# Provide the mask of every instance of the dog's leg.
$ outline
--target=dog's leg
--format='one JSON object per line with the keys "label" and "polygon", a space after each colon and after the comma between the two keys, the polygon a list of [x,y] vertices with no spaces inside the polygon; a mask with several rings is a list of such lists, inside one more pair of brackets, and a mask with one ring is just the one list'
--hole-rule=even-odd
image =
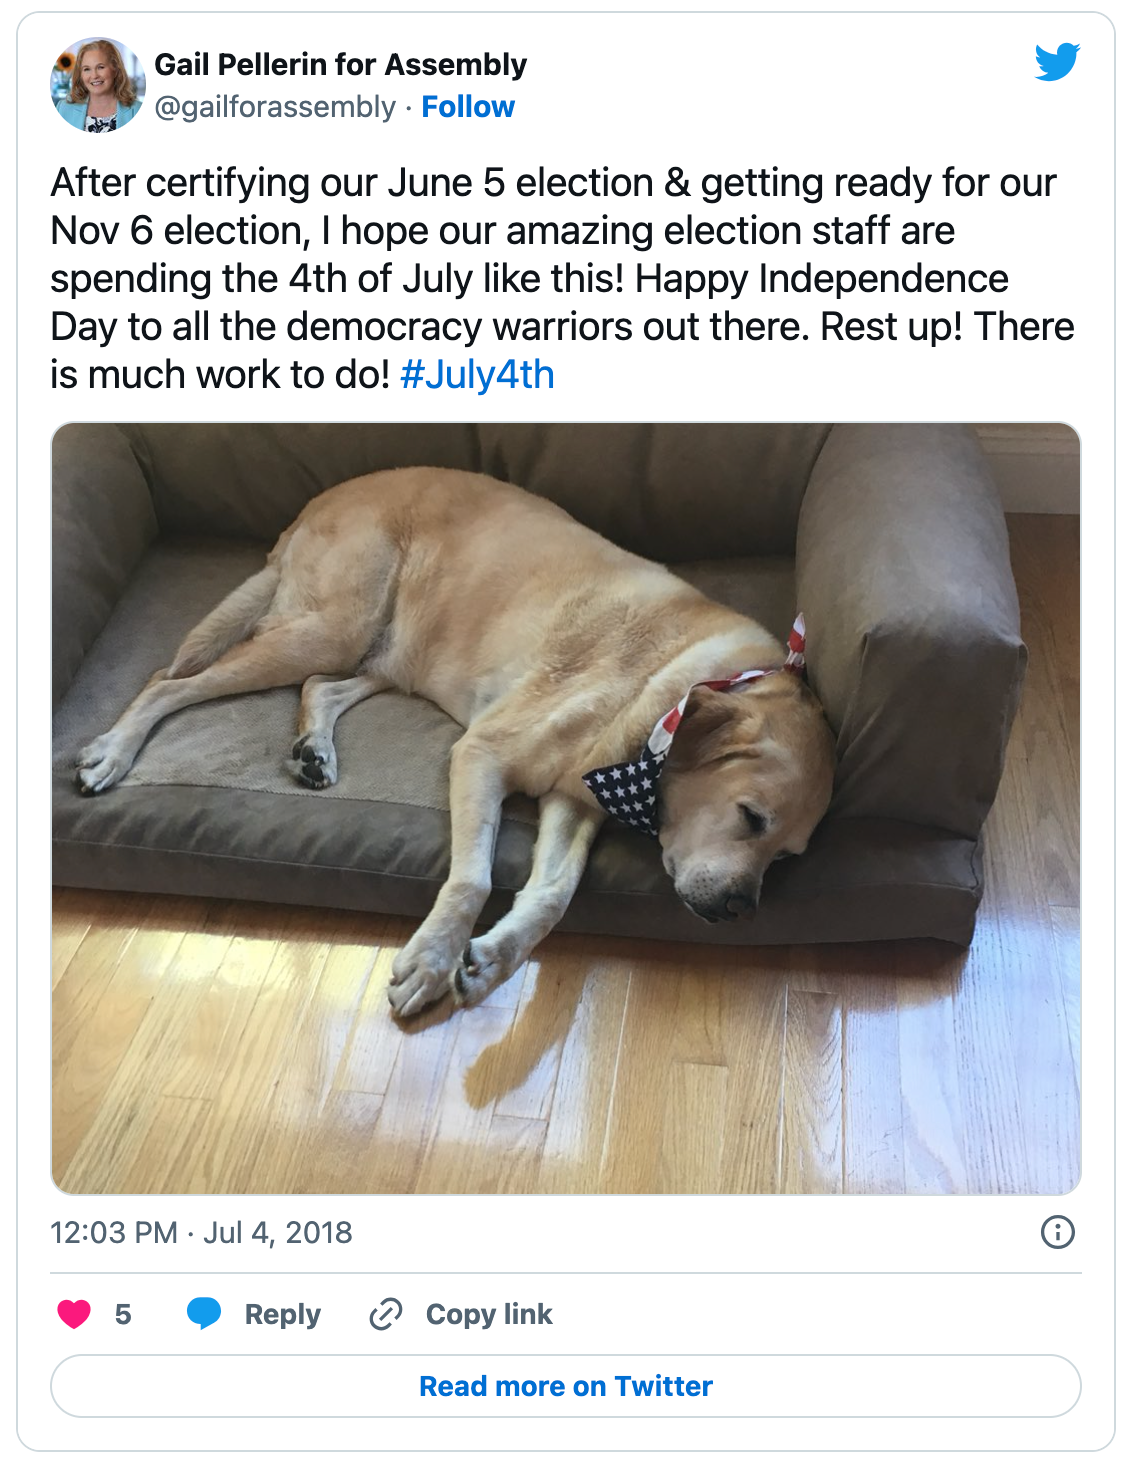
{"label": "dog's leg", "polygon": [[346,680],[322,675],[309,677],[303,686],[297,738],[291,750],[294,774],[303,785],[317,790],[330,786],[337,782],[337,762],[333,736],[335,725],[342,714],[365,699],[390,687],[393,683],[387,676],[364,671]]}
{"label": "dog's leg", "polygon": [[477,1003],[493,988],[514,973],[562,917],[582,877],[593,840],[605,816],[600,810],[588,808],[562,793],[552,793],[540,799],[540,818],[531,875],[508,913],[486,934],[471,941],[452,975],[452,985],[458,1003],[469,1005]]}
{"label": "dog's leg", "polygon": [[75,781],[85,796],[106,790],[126,774],[152,729],[169,714],[191,705],[229,695],[262,690],[301,682],[316,665],[332,671],[337,651],[320,618],[310,615],[278,625],[233,647],[197,674],[170,679],[167,671],[158,672],[125,711],[113,728],[81,751]]}
{"label": "dog's leg", "polygon": [[452,850],[449,874],[428,917],[394,961],[388,997],[396,1015],[409,1016],[438,1000],[448,988],[450,979],[490,891],[494,850],[506,788],[503,769],[493,749],[469,732],[453,747],[450,772],[451,838]]}

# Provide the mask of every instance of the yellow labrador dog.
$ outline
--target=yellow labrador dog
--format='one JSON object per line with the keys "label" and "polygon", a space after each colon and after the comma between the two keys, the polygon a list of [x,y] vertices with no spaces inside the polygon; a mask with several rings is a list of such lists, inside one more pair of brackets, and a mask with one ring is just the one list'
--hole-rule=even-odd
{"label": "yellow labrador dog", "polygon": [[[708,599],[664,568],[614,546],[547,501],[485,476],[423,467],[377,473],[344,483],[314,498],[274,546],[263,569],[233,592],[187,636],[170,666],[150,680],[113,728],[82,751],[75,780],[85,794],[101,793],[126,774],[150,731],[168,714],[217,697],[303,683],[294,772],[305,785],[321,789],[337,780],[334,727],[343,711],[390,688],[428,698],[466,729],[450,755],[451,866],[433,909],[395,961],[389,995],[395,1013],[408,1017],[452,989],[458,1002],[472,1004],[515,971],[566,911],[606,811],[582,777],[634,757],[664,714],[688,696],[665,766],[656,822],[665,867],[688,908],[707,920],[753,914],[765,870],[774,858],[803,851],[831,796],[834,760],[831,732],[800,675],[770,672],[731,692],[700,685],[749,669],[778,670],[785,651],[759,624]],[[470,937],[488,895],[502,803],[513,792],[537,798],[540,812],[532,872],[509,912],[484,935]]]}

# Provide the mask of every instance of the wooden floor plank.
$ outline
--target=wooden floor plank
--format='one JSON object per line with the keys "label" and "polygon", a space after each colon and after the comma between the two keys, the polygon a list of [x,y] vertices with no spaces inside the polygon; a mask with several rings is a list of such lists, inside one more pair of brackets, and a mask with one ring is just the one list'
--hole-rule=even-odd
{"label": "wooden floor plank", "polygon": [[190,1152],[189,1191],[224,1193],[266,1190],[250,1186],[249,1180],[267,1154],[286,1151],[295,1138],[292,1130],[271,1105],[273,1086],[292,1057],[294,1036],[313,997],[330,951],[329,943],[302,930],[294,937],[278,941],[240,1040],[218,1082],[204,1123]]}
{"label": "wooden floor plank", "polygon": [[[127,1173],[134,1168],[159,1099],[170,1036],[192,1021],[202,987],[207,985],[228,941],[205,932],[213,908],[204,901],[197,901],[178,913],[174,928],[150,915],[149,926],[138,929],[67,1065],[65,1078],[56,1083],[56,1163],[65,1163],[64,1184],[70,1191],[119,1191]],[[76,1136],[80,1119],[66,1095],[76,1096],[80,1072],[87,1117],[80,1138],[67,1159],[69,1143],[64,1124],[70,1118]],[[93,1060],[113,1056],[96,1077]]]}
{"label": "wooden floor plank", "polygon": [[136,1089],[131,1049],[155,1002],[163,1001],[176,979],[173,970],[179,948],[190,932],[207,918],[207,906],[199,900],[169,917],[156,901],[139,914],[139,925],[128,933],[119,928],[89,932],[82,946],[98,945],[91,964],[93,979],[83,987],[88,1000],[72,1000],[78,992],[70,973],[76,969],[74,959],[56,989],[55,1004],[60,1022],[53,1054],[56,1060],[52,1109],[54,1170],[61,1185],[76,1191],[103,1191],[103,1181],[117,1182],[122,1174],[117,1152],[131,1131],[143,1098]]}
{"label": "wooden floor plank", "polygon": [[787,965],[782,951],[735,952],[724,990],[725,1063],[732,1076],[728,1083],[723,1125],[723,1160],[721,1168],[721,1192],[771,1193],[779,1190],[781,1180],[787,990]]}
{"label": "wooden floor plank", "polygon": [[938,972],[908,973],[897,985],[898,1034],[902,1109],[902,1149],[905,1193],[913,1194],[961,1194],[969,1191],[964,1146],[964,1124],[955,1022],[955,974],[946,970]]}
{"label": "wooden floor plank", "polygon": [[838,1193],[843,1190],[842,1095],[842,1014],[840,1000],[835,996],[789,987],[786,1006],[782,1151],[780,1190],[789,1193]]}
{"label": "wooden floor plank", "polygon": [[1009,900],[996,886],[995,858],[988,856],[986,867],[987,887],[983,911],[962,972],[957,979],[954,997],[957,1065],[968,1192],[1017,1193],[1025,1190],[1027,1163],[1013,1035],[1010,1026],[1012,1007],[1009,990],[1017,944],[1009,913]]}
{"label": "wooden floor plank", "polygon": [[1080,912],[1078,908],[1052,907],[1050,911],[1052,929],[1057,956],[1057,963],[1071,1056],[1079,1098],[1081,1090],[1081,944]]}
{"label": "wooden floor plank", "polygon": [[995,808],[996,835],[1010,846],[1011,857],[997,861],[987,893],[992,907],[1007,913],[995,920],[1001,984],[1012,1043],[1026,1171],[1019,1191],[1061,1194],[1075,1186],[1079,1173],[1080,1106],[1071,1032],[1045,878],[1046,867],[1036,817],[1018,761],[1007,767],[1003,796]]}
{"label": "wooden floor plank", "polygon": [[245,1180],[252,1192],[292,1192],[297,1181],[295,1169],[304,1134],[321,1113],[375,961],[374,949],[352,941],[348,930],[342,930],[342,942],[330,947],[311,997],[289,1037],[289,1051],[261,1105],[265,1129],[272,1136],[262,1142]]}
{"label": "wooden floor plank", "polygon": [[451,1056],[461,1028],[461,1021],[451,1018],[451,1008],[447,1004],[415,1019],[410,1029],[402,1033],[396,1060],[369,1143],[359,1153],[362,1192],[408,1193],[414,1191],[428,1142],[439,1117],[440,1107],[446,1095]]}
{"label": "wooden floor plank", "polygon": [[906,1191],[903,1100],[899,1000],[902,976],[896,973],[888,975],[853,974],[851,990],[846,990],[842,1005],[843,1034],[844,1189],[847,1193],[898,1194]]}
{"label": "wooden floor plank", "polygon": [[52,917],[52,990],[54,990],[91,926],[92,919],[101,923],[105,912],[100,906],[99,897],[86,890],[57,889],[53,900]]}
{"label": "wooden floor plank", "polygon": [[384,1098],[364,1091],[339,1091],[331,1087],[320,1111],[311,1119],[298,1141],[296,1155],[289,1173],[288,1192],[309,1194],[370,1192],[357,1158],[372,1140]]}
{"label": "wooden floor plank", "polygon": [[117,971],[139,929],[138,915],[128,914],[109,917],[91,925],[71,959],[67,963],[53,991],[52,1008],[53,1033],[52,1062],[55,1080],[68,1063],[74,1046],[82,1037],[104,993]]}
{"label": "wooden floor plank", "polygon": [[164,1046],[159,1085],[164,1096],[211,1100],[239,1053],[251,1016],[279,946],[299,925],[297,911],[228,903],[219,905],[210,930],[217,939],[226,939],[218,966],[209,979],[201,979],[188,998],[198,998],[192,1018],[171,1026]]}
{"label": "wooden floor plank", "polygon": [[538,1180],[547,1127],[546,1121],[513,1117],[501,1115],[497,1110],[493,1117],[490,1132],[490,1143],[498,1164],[496,1173],[490,1180],[491,1185],[486,1192],[525,1194],[539,1191]]}
{"label": "wooden floor plank", "polygon": [[520,994],[512,1022],[501,1040],[486,1048],[466,1073],[467,1100],[479,1108],[492,1102],[497,1117],[546,1121],[553,1104],[564,1045],[583,994],[587,973],[576,961],[561,970],[552,956],[548,963],[533,957],[515,978]]}
{"label": "wooden floor plank", "polygon": [[683,973],[680,955],[669,950],[651,963],[647,978],[635,978],[630,983],[600,1177],[601,1190],[614,1193],[664,1191],[660,1165],[664,1110],[659,1095],[673,1060],[676,1023],[682,1004],[687,1015],[687,1002],[682,989]]}
{"label": "wooden floor plank", "polygon": [[435,1117],[415,1183],[415,1191],[423,1193],[493,1191],[499,1177],[500,1156],[491,1143],[495,1101],[470,1101],[467,1092],[468,1070],[483,1054],[504,1039],[513,1022],[515,1013],[507,1008],[486,1004],[461,1012]]}
{"label": "wooden floor plank", "polygon": [[208,1103],[204,1100],[157,1096],[146,1114],[147,1119],[143,1135],[133,1149],[133,1160],[125,1174],[119,1191],[162,1194],[177,1194],[185,1191],[188,1183],[189,1155],[208,1113]]}
{"label": "wooden floor plank", "polygon": [[657,1190],[664,1193],[717,1193],[722,1191],[725,1140],[723,1119],[727,1103],[728,1071],[726,1067],[676,1060],[669,1067],[663,1090],[657,1095],[663,1109],[657,1177]]}
{"label": "wooden floor plank", "polygon": [[[1024,640],[1031,647],[1030,668],[1042,677],[1041,682],[1032,679],[1030,684],[1036,687],[1035,708],[1044,700],[1044,686],[1052,684],[1059,689],[1061,705],[1051,702],[1048,709],[1056,715],[1070,753],[1070,768],[1075,781],[1079,781],[1080,753],[1080,671],[1081,659],[1079,518],[1067,515],[1017,514],[1010,517],[1012,567],[1018,587]],[[1052,767],[1057,785],[1063,781],[1065,769],[1056,763]],[[1040,632],[1040,643],[1033,643]]]}
{"label": "wooden floor plank", "polygon": [[561,936],[555,940],[556,959],[564,979],[573,984],[580,982],[581,994],[573,1021],[564,1041],[539,1172],[540,1191],[577,1193],[601,1191],[601,1169],[632,976],[626,957],[602,948],[602,942],[586,937],[572,942]]}
{"label": "wooden floor plank", "polygon": [[387,1090],[403,1037],[400,1029],[390,1018],[388,991],[395,955],[411,935],[412,927],[408,920],[385,920],[380,932],[381,945],[376,949],[365,990],[354,1014],[354,1018],[332,1082],[334,1090],[359,1092],[380,1096]]}

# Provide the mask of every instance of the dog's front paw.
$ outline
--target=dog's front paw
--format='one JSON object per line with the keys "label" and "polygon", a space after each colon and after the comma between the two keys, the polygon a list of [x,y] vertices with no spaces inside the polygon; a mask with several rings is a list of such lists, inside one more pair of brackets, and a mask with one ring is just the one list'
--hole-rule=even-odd
{"label": "dog's front paw", "polygon": [[115,741],[111,733],[106,733],[93,741],[80,752],[77,762],[74,780],[82,795],[94,795],[108,789],[121,779],[129,769],[132,761]]}
{"label": "dog's front paw", "polygon": [[328,736],[312,732],[299,737],[293,745],[291,753],[296,778],[302,785],[319,791],[335,784],[337,780],[337,765],[336,754],[332,739]]}
{"label": "dog's front paw", "polygon": [[439,960],[435,954],[427,949],[415,950],[411,943],[393,960],[392,975],[387,995],[394,1014],[400,1018],[406,1018],[420,1012],[440,999],[448,991],[451,963],[447,960]]}
{"label": "dog's front paw", "polygon": [[489,934],[469,942],[458,965],[452,972],[451,983],[456,1003],[463,1006],[472,1006],[483,1000],[490,991],[510,977],[523,961],[518,951],[497,941],[493,942]]}

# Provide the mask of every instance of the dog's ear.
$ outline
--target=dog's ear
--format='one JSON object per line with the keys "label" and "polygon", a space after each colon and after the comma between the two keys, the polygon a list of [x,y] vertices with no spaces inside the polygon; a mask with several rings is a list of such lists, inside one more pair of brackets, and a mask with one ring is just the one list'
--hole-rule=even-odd
{"label": "dog's ear", "polygon": [[698,720],[699,730],[708,729],[721,724],[731,716],[733,709],[732,697],[728,692],[713,689],[705,685],[696,685],[690,692],[686,701],[680,728],[682,731],[691,720]]}
{"label": "dog's ear", "polygon": [[690,766],[704,759],[709,742],[719,738],[733,722],[736,708],[733,697],[726,692],[715,690],[705,686],[695,686],[690,693],[686,702],[681,722],[674,737],[668,760],[669,764],[677,769]]}

